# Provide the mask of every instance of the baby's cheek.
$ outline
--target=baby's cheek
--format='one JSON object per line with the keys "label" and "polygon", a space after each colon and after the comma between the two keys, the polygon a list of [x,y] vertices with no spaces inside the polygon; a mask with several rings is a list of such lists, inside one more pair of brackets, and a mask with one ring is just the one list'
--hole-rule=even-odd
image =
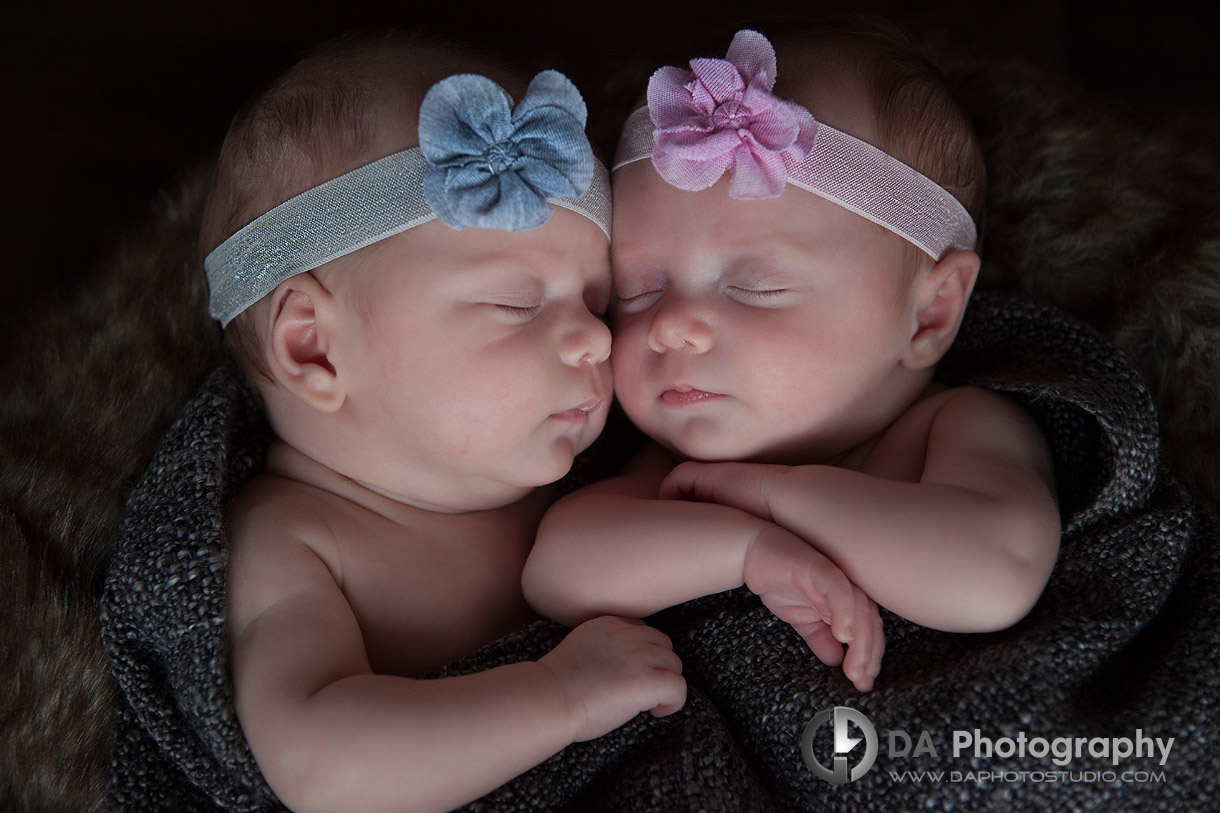
{"label": "baby's cheek", "polygon": [[612,382],[615,395],[620,401],[624,401],[634,387],[634,376],[632,372],[632,366],[622,357],[616,357],[612,354],[611,360]]}
{"label": "baby's cheek", "polygon": [[634,362],[624,354],[616,359],[613,355],[611,364],[613,380],[613,389],[616,398],[624,408],[629,410],[637,404],[642,384],[638,359]]}
{"label": "baby's cheek", "polygon": [[625,326],[621,324],[613,328],[610,361],[613,375],[616,385],[621,376],[629,376],[639,368],[641,360],[641,351],[643,335],[638,328],[629,323]]}

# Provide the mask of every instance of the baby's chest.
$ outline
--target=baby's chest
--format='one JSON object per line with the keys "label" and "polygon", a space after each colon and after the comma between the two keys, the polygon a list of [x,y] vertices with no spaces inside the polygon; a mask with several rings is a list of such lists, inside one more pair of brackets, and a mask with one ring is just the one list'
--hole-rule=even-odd
{"label": "baby's chest", "polygon": [[507,528],[495,538],[447,537],[393,533],[370,534],[345,547],[342,588],[357,618],[374,672],[412,675],[443,665],[523,625],[532,617],[521,593],[520,581],[525,551],[517,554],[521,539]]}

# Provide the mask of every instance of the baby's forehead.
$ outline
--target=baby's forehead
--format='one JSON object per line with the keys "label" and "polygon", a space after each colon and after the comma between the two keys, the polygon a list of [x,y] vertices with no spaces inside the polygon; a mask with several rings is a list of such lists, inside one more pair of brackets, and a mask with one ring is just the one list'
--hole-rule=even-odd
{"label": "baby's forehead", "polygon": [[617,271],[664,265],[672,261],[697,266],[703,263],[710,267],[734,258],[769,258],[789,266],[816,255],[825,258],[852,247],[893,255],[898,260],[908,245],[902,237],[847,208],[791,184],[777,197],[737,201],[728,194],[731,180],[727,174],[709,189],[695,192],[678,189],[665,181],[648,161],[640,161],[621,167],[615,174],[615,229],[611,248]]}
{"label": "baby's forehead", "polygon": [[541,277],[553,272],[558,268],[565,272],[572,261],[598,268],[605,267],[610,244],[601,228],[586,216],[553,204],[551,215],[541,227],[519,231],[471,227],[456,229],[435,218],[363,247],[350,255],[369,263],[389,263],[409,269],[411,258],[426,256],[451,261],[451,273],[456,274],[469,270],[482,270],[491,273],[535,269]]}

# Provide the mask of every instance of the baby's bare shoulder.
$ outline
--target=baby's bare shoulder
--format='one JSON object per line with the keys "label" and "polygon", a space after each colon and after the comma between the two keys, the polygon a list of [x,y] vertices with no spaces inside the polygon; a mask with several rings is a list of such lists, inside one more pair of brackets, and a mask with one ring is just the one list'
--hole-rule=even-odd
{"label": "baby's bare shoulder", "polygon": [[1044,472],[1049,471],[1049,455],[1042,434],[1033,420],[1020,404],[1003,394],[973,386],[934,389],[913,404],[891,424],[870,452],[862,469],[868,473],[897,480],[916,481],[925,479],[929,467],[936,468],[947,461],[950,466],[959,466],[963,457],[1006,459]]}
{"label": "baby's bare shoulder", "polygon": [[1044,445],[1043,435],[1029,412],[1016,400],[1005,394],[974,386],[961,386],[945,390],[936,396],[929,425],[929,443],[947,442],[957,438],[969,439],[976,443],[1005,446],[1014,442],[1025,443],[1033,440]]}
{"label": "baby's bare shoulder", "polygon": [[1027,482],[1039,488],[1050,488],[1054,480],[1052,457],[1045,437],[1030,413],[1014,399],[1004,394],[976,387],[958,387],[941,392],[928,427],[926,477],[950,480],[977,477],[985,481],[999,482],[1011,478]]}
{"label": "baby's bare shoulder", "polygon": [[254,557],[263,558],[290,555],[293,549],[302,548],[324,558],[332,558],[335,541],[334,531],[341,507],[327,493],[295,481],[261,473],[251,480],[238,494],[225,512],[225,528],[229,544],[231,561]]}
{"label": "baby's bare shoulder", "polygon": [[959,386],[948,388],[937,388],[910,406],[889,428],[890,433],[922,435],[932,442],[934,435],[954,436],[983,430],[1024,433],[1031,430],[1038,432],[1036,425],[1023,407],[1016,401],[1005,394],[974,386]]}
{"label": "baby's bare shoulder", "polygon": [[334,534],[334,521],[327,496],[299,483],[260,473],[243,488],[225,512],[225,529],[228,545],[227,609],[231,624],[238,628],[279,604],[302,600],[311,594],[341,591],[343,580],[342,558]]}

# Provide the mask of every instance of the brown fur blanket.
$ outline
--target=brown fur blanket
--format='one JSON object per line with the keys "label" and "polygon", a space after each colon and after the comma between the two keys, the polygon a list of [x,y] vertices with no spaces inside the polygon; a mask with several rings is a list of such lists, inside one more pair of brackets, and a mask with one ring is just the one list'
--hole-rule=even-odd
{"label": "brown fur blanket", "polygon": [[[192,258],[203,181],[194,176],[158,204],[150,226],[128,237],[114,256],[66,302],[41,310],[6,332],[20,338],[3,358],[5,387],[0,393],[0,659],[7,667],[0,696],[0,808],[25,810],[98,809],[103,803],[113,729],[114,683],[98,638],[97,604],[124,498],[165,429],[220,354],[216,331],[203,317],[201,277]],[[1210,138],[1188,121],[1148,120],[1135,112],[1107,105],[1019,66],[961,65],[953,71],[984,141],[991,183],[982,283],[1060,305],[1103,331],[1138,369],[1160,410],[1168,462],[1213,509],[1220,504],[1220,477],[1213,462],[1220,445],[1220,272],[1220,212],[1213,190],[1220,188],[1220,158]]]}

